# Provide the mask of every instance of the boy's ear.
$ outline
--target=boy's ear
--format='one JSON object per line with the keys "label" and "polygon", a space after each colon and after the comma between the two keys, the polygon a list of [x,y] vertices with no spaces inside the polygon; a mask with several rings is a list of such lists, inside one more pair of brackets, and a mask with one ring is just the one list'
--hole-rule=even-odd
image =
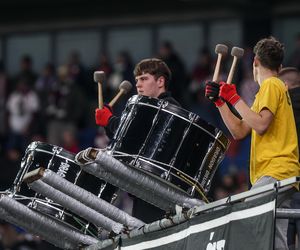
{"label": "boy's ear", "polygon": [[253,65],[254,67],[258,67],[260,63],[259,58],[258,60],[257,56],[255,56],[253,61]]}
{"label": "boy's ear", "polygon": [[162,76],[160,76],[157,80],[159,88],[160,87],[164,87],[165,85],[165,78]]}

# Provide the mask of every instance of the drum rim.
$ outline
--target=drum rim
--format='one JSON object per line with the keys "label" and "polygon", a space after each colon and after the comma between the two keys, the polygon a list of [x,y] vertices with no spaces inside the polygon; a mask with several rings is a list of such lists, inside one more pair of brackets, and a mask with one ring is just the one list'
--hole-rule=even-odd
{"label": "drum rim", "polygon": [[[157,169],[161,170],[165,172],[168,171],[168,170],[160,166],[159,164],[164,165],[167,167],[173,169],[170,172],[171,175],[179,179],[183,182],[187,184],[191,187],[195,186],[194,185],[198,185],[199,187],[203,188],[197,179],[187,174],[181,170],[175,167],[168,164],[147,158],[140,155],[133,155],[118,151],[114,151],[112,155],[117,159],[122,157],[126,157],[140,160],[148,164],[149,164]],[[134,166],[128,163],[125,163],[136,168],[142,170],[148,174],[149,173],[156,177],[156,178],[161,179],[168,183],[169,184],[171,184],[182,191],[188,194],[189,196],[188,192],[181,188],[180,188],[171,182],[168,182],[168,181],[149,171],[142,167],[140,167]],[[188,178],[190,182],[189,182],[185,181],[182,177],[176,174],[177,171]],[[119,153],[119,155],[115,155],[114,153]],[[191,186],[191,182],[195,182],[193,184]]]}
{"label": "drum rim", "polygon": [[[79,166],[75,161],[75,157],[74,160],[62,155],[58,154],[57,154],[54,156],[61,158],[65,160],[67,160]],[[42,149],[37,148],[35,149],[30,150],[32,151],[36,151],[45,153],[53,155],[55,153]]]}
{"label": "drum rim", "polygon": [[[26,152],[31,151],[38,151],[50,154],[54,154],[59,157],[65,159],[67,159],[77,164],[75,161],[75,156],[73,153],[66,150],[63,147],[51,144],[44,142],[38,141],[34,141],[30,143],[26,150]],[[54,148],[60,149],[58,153],[50,150]],[[49,149],[47,148],[45,149],[41,147],[50,147]]]}

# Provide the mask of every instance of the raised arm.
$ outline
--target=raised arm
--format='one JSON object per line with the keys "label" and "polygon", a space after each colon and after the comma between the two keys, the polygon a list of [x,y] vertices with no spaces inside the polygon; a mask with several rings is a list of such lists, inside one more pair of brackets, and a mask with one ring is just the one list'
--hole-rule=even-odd
{"label": "raised arm", "polygon": [[223,103],[225,104],[219,107],[218,108],[222,118],[226,126],[230,132],[234,139],[242,139],[246,137],[251,131],[251,127],[243,120],[240,119],[233,114],[226,103]]}
{"label": "raised arm", "polygon": [[228,128],[232,134],[234,138],[239,139],[245,137],[251,130],[251,128],[256,131],[259,135],[263,135],[267,130],[271,123],[273,119],[273,115],[271,111],[266,108],[261,110],[260,113],[256,113],[249,108],[236,92],[236,88],[234,84],[221,84],[219,96],[223,99],[231,103],[236,109],[243,118],[240,122],[236,120],[233,114],[232,115],[228,113],[228,107],[224,105],[219,108],[220,112],[225,123]]}

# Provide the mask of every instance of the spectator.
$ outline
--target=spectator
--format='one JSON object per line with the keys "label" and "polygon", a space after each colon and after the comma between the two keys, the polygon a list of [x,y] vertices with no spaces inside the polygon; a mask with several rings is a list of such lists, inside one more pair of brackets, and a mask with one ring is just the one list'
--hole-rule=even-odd
{"label": "spectator", "polygon": [[62,135],[65,130],[73,131],[71,132],[76,133],[77,129],[84,126],[84,119],[82,119],[85,112],[85,99],[78,85],[74,84],[73,80],[69,76],[68,67],[64,66],[60,66],[58,70],[58,81],[57,88],[52,91],[48,96],[47,105],[45,112],[46,112],[48,122],[47,135],[47,141],[52,144],[57,145],[62,145]]}
{"label": "spectator", "polygon": [[159,50],[159,58],[160,58],[167,64],[170,69],[172,73],[172,78],[169,84],[169,90],[172,94],[172,95],[178,102],[182,104],[182,106],[186,106],[187,105],[187,101],[185,95],[186,91],[185,91],[188,86],[187,79],[187,77],[184,65],[181,59],[175,51],[172,44],[168,41],[164,41],[166,42],[163,42]]}
{"label": "spectator", "polygon": [[18,150],[21,152],[25,149],[28,143],[29,136],[34,133],[37,126],[35,123],[35,117],[37,112],[39,108],[39,100],[36,92],[32,90],[26,81],[21,79],[17,84],[17,88],[9,97],[7,103],[7,108],[9,116],[8,122],[9,126],[8,149],[14,150]]}
{"label": "spectator", "polygon": [[20,80],[25,81],[26,81],[30,88],[33,88],[35,83],[36,83],[37,78],[37,74],[33,71],[33,65],[32,58],[28,55],[26,55],[22,57],[20,65],[20,72],[17,74],[15,83],[18,83]]}
{"label": "spectator", "polygon": [[[300,141],[300,109],[300,74],[298,69],[293,67],[287,67],[282,69],[279,73],[279,77],[284,81],[288,88],[293,108],[294,115],[296,124],[298,139],[298,148]],[[289,219],[288,232],[288,241],[289,249],[292,250],[297,249],[295,248],[296,238],[297,234],[297,244],[299,248],[300,226],[300,219]],[[291,206],[292,209],[300,209],[300,193],[296,192],[292,197]]]}
{"label": "spectator", "polygon": [[288,65],[295,67],[299,70],[300,70],[300,33],[298,33],[296,37],[295,44],[295,48],[293,52],[292,51],[291,56],[288,61]]}
{"label": "spectator", "polygon": [[0,250],[37,250],[38,248],[38,242],[32,238],[32,236],[26,234],[20,229],[4,221],[0,221],[0,231],[1,241]]}
{"label": "spectator", "polygon": [[6,73],[4,69],[4,66],[2,62],[0,62],[0,156],[1,156],[3,152],[3,148],[6,140],[7,130],[7,117],[6,104],[8,93],[8,82]]}
{"label": "spectator", "polygon": [[[190,90],[191,94],[195,96],[195,100],[196,100],[201,103],[204,101],[204,85],[200,83],[205,81],[211,73],[212,59],[208,49],[207,48],[203,48],[198,55],[197,61],[193,69],[191,77]],[[200,90],[202,90],[202,94],[201,92]]]}
{"label": "spectator", "polygon": [[[124,80],[128,80],[130,82],[134,84],[135,80],[132,73],[134,68],[133,67],[132,59],[127,51],[121,51],[118,55],[116,59],[115,63],[113,66],[113,71],[108,80],[108,91],[113,94],[111,95],[113,96],[119,91],[119,87],[120,83]],[[114,111],[116,114],[120,114],[122,110],[123,110],[127,100],[123,98],[114,106]],[[131,93],[128,93],[128,97],[134,94],[134,90],[132,90]]]}

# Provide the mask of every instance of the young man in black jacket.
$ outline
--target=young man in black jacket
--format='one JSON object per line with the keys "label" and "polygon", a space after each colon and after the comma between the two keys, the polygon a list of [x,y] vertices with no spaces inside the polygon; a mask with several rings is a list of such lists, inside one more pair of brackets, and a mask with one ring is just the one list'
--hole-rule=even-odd
{"label": "young man in black jacket", "polygon": [[[145,59],[139,62],[136,66],[134,70],[134,74],[136,82],[137,93],[140,95],[146,96],[154,98],[163,99],[174,105],[180,106],[180,104],[171,96],[170,92],[167,91],[169,82],[171,78],[171,72],[169,68],[166,63],[159,59],[153,58]],[[147,223],[149,223],[162,218],[166,212],[138,198],[134,197],[133,202],[133,208],[132,215],[137,218]],[[114,116],[111,107],[105,106],[101,109],[95,109],[95,119],[97,125],[105,127],[109,134],[114,134],[114,133],[118,127],[120,121],[120,117]]]}

